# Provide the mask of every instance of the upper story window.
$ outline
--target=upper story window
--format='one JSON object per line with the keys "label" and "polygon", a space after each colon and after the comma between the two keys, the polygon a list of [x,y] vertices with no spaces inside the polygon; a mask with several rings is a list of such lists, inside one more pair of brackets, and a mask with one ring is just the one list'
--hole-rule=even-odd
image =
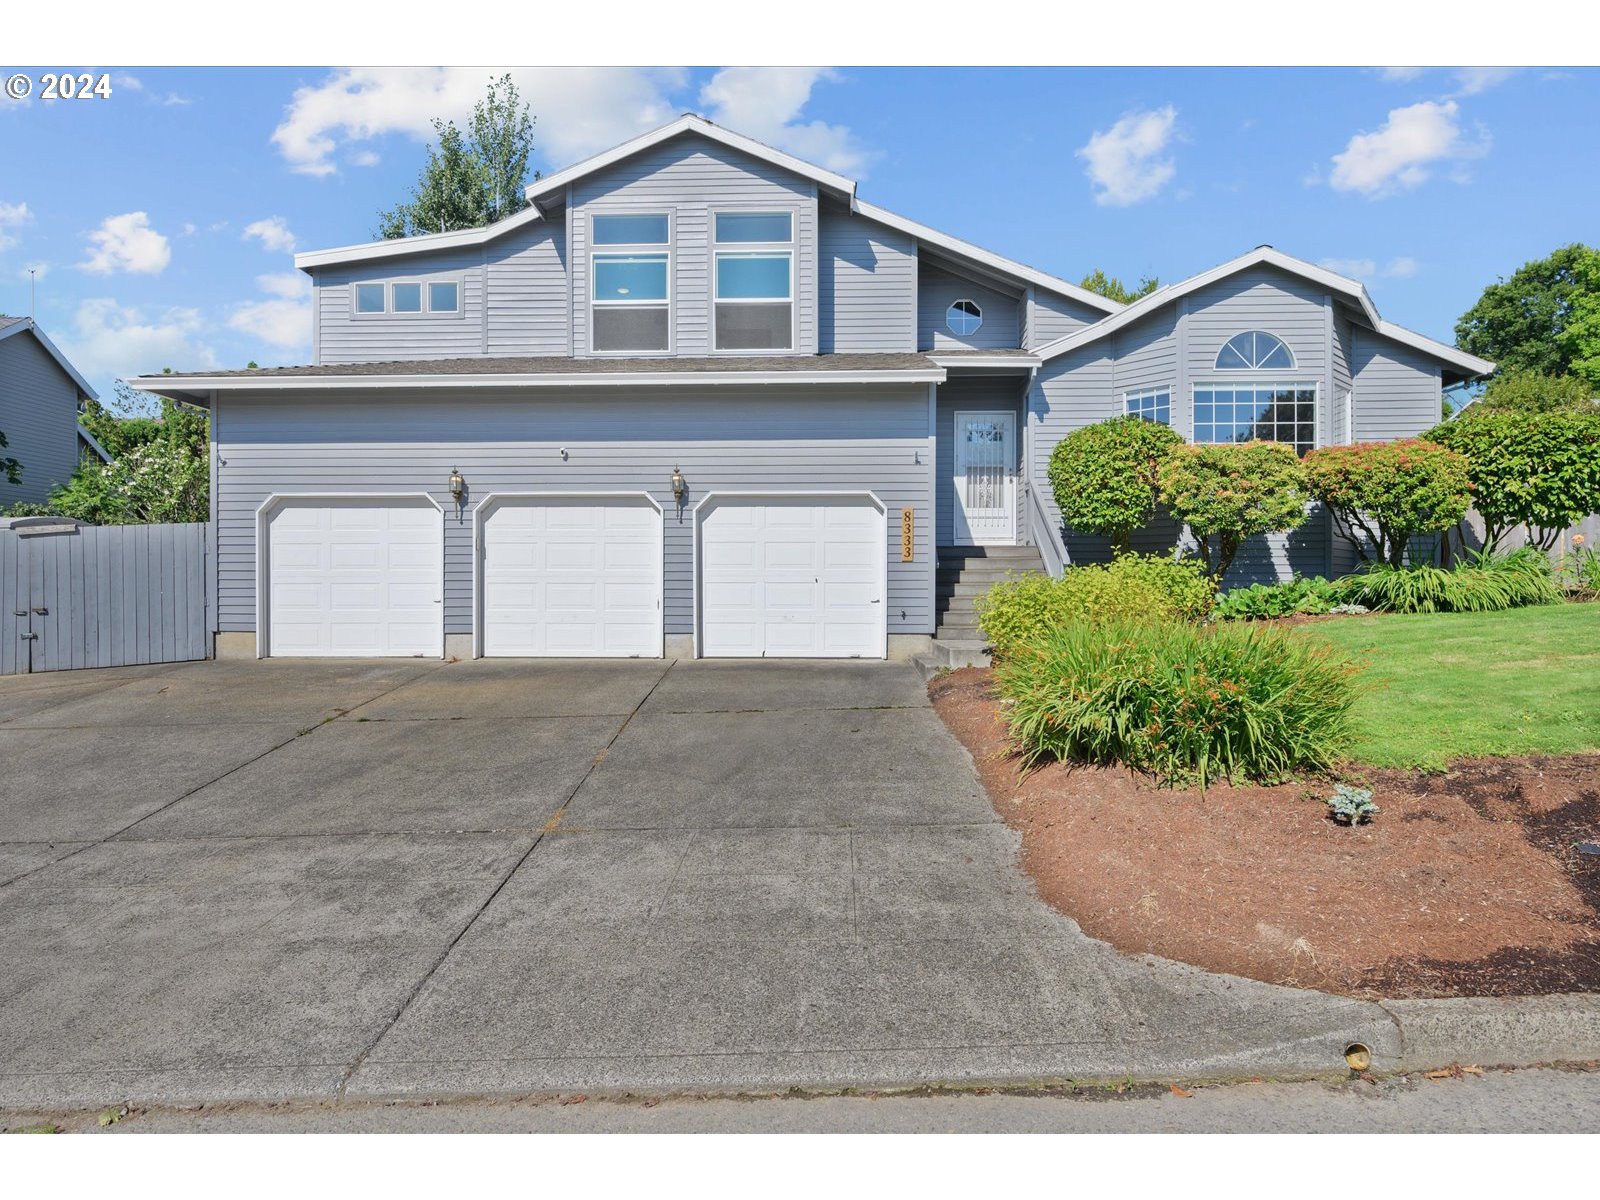
{"label": "upper story window", "polygon": [[357,283],[354,288],[354,311],[359,315],[397,314],[401,315],[440,314],[458,314],[460,310],[460,283],[456,281],[394,281],[387,282]]}
{"label": "upper story window", "polygon": [[713,345],[719,351],[789,350],[794,346],[794,220],[792,212],[721,212],[714,214]]}
{"label": "upper story window", "polygon": [[1171,425],[1171,392],[1167,387],[1156,389],[1145,389],[1124,393],[1124,410],[1127,415],[1136,416],[1151,422],[1166,425]]}
{"label": "upper story window", "polygon": [[1215,363],[1216,369],[1231,370],[1270,369],[1294,369],[1295,363],[1292,354],[1282,340],[1271,334],[1261,331],[1246,331],[1231,338],[1219,352]]}
{"label": "upper story window", "polygon": [[946,324],[951,333],[964,337],[974,334],[981,328],[983,321],[982,311],[977,303],[969,299],[958,299],[951,304],[947,311]]}
{"label": "upper story window", "polygon": [[595,214],[591,220],[594,245],[609,247],[591,255],[591,347],[596,353],[666,352],[670,344],[670,229],[667,214]]}

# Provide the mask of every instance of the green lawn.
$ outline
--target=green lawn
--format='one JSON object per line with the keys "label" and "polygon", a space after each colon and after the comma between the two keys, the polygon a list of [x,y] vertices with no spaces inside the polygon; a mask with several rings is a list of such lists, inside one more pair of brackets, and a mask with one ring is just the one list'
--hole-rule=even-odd
{"label": "green lawn", "polygon": [[1600,749],[1600,603],[1527,608],[1488,614],[1395,615],[1319,622],[1303,627],[1304,636],[1321,637],[1345,649],[1365,667],[1360,679],[1366,689],[1356,707],[1354,758],[1379,766],[1438,767],[1466,756],[1559,753]]}

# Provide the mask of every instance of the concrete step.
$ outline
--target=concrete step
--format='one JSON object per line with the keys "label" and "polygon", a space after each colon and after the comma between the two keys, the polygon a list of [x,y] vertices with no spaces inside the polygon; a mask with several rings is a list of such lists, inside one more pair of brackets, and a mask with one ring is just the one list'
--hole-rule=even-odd
{"label": "concrete step", "polygon": [[1038,551],[1036,546],[1019,545],[1015,546],[939,546],[937,552],[940,561],[955,560],[1023,558],[1037,557]]}
{"label": "concrete step", "polygon": [[1025,562],[1014,562],[1006,565],[989,564],[961,567],[939,567],[936,572],[936,582],[952,583],[961,582],[992,582],[1024,575],[1043,573],[1042,563],[1029,564]]}
{"label": "concrete step", "polygon": [[941,636],[947,631],[962,630],[966,636],[979,637],[977,616],[970,612],[956,612],[939,615],[936,622],[936,636]]}
{"label": "concrete step", "polygon": [[926,681],[941,672],[972,666],[986,667],[992,664],[984,642],[977,639],[939,636],[934,639],[929,650],[912,661]]}
{"label": "concrete step", "polygon": [[936,596],[940,598],[975,598],[986,594],[997,581],[987,580],[958,579],[947,583],[936,585]]}

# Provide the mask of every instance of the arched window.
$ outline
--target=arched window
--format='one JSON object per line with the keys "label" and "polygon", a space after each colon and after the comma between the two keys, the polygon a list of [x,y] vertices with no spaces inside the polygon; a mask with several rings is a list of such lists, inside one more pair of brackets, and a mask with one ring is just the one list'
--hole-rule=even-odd
{"label": "arched window", "polygon": [[1215,363],[1216,369],[1235,370],[1266,369],[1293,369],[1295,365],[1293,356],[1286,345],[1274,335],[1261,331],[1247,331],[1234,336],[1221,349]]}
{"label": "arched window", "polygon": [[947,326],[951,332],[961,336],[969,336],[976,333],[982,324],[983,318],[980,307],[971,299],[958,299],[951,304],[947,311]]}

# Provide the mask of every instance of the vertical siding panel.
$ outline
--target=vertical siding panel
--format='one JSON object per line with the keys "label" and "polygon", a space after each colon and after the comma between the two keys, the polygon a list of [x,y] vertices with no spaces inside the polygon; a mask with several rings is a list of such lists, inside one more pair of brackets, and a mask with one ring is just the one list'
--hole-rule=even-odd
{"label": "vertical siding panel", "polygon": [[14,616],[15,610],[21,606],[21,571],[19,538],[8,530],[0,530],[0,602],[4,607],[0,611],[0,675],[16,673],[16,653],[19,642],[20,620]]}

